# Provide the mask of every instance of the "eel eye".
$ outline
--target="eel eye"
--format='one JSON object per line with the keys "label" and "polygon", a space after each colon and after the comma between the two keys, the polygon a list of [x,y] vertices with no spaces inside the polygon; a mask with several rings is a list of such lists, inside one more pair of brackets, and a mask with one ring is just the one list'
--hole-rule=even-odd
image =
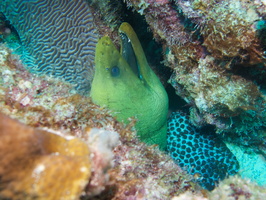
{"label": "eel eye", "polygon": [[111,75],[114,77],[116,77],[120,75],[120,70],[118,66],[113,66],[111,69]]}

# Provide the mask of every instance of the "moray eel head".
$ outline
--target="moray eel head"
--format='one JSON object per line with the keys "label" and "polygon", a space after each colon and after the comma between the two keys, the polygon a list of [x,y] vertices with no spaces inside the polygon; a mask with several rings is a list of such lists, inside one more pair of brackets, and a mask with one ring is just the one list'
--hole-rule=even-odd
{"label": "moray eel head", "polygon": [[128,118],[133,117],[137,119],[136,127],[137,133],[141,140],[149,144],[158,144],[162,150],[166,148],[166,128],[168,105],[168,98],[164,88],[158,78],[151,69],[148,64],[140,43],[132,27],[127,23],[123,23],[119,30],[122,44],[121,47],[121,52],[118,51],[109,37],[105,36],[100,39],[96,47],[95,64],[96,68],[91,90],[91,97],[94,103],[99,104],[97,105],[108,107],[119,120],[128,123]]}

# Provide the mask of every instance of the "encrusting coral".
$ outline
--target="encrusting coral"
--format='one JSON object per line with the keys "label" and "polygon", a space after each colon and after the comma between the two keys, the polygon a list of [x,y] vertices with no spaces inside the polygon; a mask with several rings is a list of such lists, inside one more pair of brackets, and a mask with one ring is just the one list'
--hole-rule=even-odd
{"label": "encrusting coral", "polygon": [[44,130],[28,127],[0,113],[0,142],[1,162],[0,172],[1,180],[0,199],[45,199],[49,200],[56,199],[77,199],[88,183],[91,173],[91,167],[90,152],[86,143],[77,138],[66,138]]}

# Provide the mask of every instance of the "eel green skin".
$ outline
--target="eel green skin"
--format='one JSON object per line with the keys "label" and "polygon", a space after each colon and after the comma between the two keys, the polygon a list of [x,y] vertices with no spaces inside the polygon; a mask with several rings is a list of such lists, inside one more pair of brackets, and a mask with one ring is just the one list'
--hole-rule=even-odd
{"label": "eel green skin", "polygon": [[121,48],[121,54],[116,48],[108,36],[101,37],[96,46],[95,65],[95,73],[90,94],[93,102],[98,105],[109,108],[118,121],[122,121],[129,124],[129,117],[135,117],[137,120],[135,127],[140,140],[148,144],[155,144],[159,145],[160,149],[166,149],[166,144],[168,101],[168,96],[163,86],[158,78],[149,66],[143,50],[136,34],[133,29],[128,23],[125,22],[120,25],[119,31],[122,43]]}

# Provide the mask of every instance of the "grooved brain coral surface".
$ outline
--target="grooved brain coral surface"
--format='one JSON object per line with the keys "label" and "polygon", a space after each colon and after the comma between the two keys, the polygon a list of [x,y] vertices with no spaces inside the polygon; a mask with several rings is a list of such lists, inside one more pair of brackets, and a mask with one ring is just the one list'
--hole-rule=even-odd
{"label": "grooved brain coral surface", "polygon": [[90,85],[92,81],[93,73],[95,49],[98,37],[96,30],[93,24],[93,17],[85,0],[1,0],[0,5],[0,9],[7,18],[16,29],[20,37],[23,49],[23,53],[22,58],[25,64],[27,64],[29,70],[34,73],[46,74],[61,78],[66,81],[71,83],[80,91],[86,91],[90,89]]}
{"label": "grooved brain coral surface", "polygon": [[238,172],[239,166],[238,162],[235,157],[223,142],[213,135],[210,135],[206,133],[201,133],[195,129],[192,125],[190,125],[188,117],[184,113],[178,112],[172,114],[168,122],[167,149],[173,159],[181,168],[185,170],[189,173],[193,175],[198,174],[199,176],[198,181],[205,189],[212,190],[218,182],[219,180],[223,180],[227,175],[233,175]]}

